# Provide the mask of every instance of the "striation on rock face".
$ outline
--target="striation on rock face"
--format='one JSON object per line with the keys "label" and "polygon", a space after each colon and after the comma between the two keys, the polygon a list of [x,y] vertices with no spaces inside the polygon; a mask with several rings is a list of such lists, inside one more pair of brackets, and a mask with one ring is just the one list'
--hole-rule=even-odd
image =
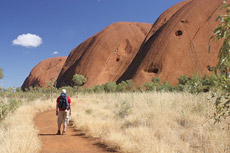
{"label": "striation on rock face", "polygon": [[85,86],[88,87],[93,85],[102,84],[111,81],[117,81],[121,76],[127,68],[132,61],[139,49],[141,44],[151,28],[152,24],[143,23],[123,22],[119,22],[111,25],[106,28],[100,32],[91,37],[87,40],[71,51],[71,52],[67,59],[59,76],[57,80],[57,87],[65,86],[72,84],[72,78],[74,74],[81,74],[87,78],[87,82]]}
{"label": "striation on rock face", "polygon": [[55,82],[61,70],[63,65],[66,60],[67,57],[57,57],[53,58],[50,58],[42,61],[33,68],[29,75],[24,82],[21,88],[24,90],[27,88],[32,87],[47,87],[47,84],[52,81]]}
{"label": "striation on rock face", "polygon": [[221,43],[211,42],[211,54],[208,53],[209,39],[213,34],[214,27],[218,26],[216,19],[220,12],[219,8],[223,5],[222,0],[192,0],[188,1],[184,1],[170,8],[162,14],[153,26],[143,43],[139,51],[125,73],[119,78],[118,82],[132,78],[135,84],[142,85],[146,82],[151,80],[153,76],[158,77],[163,81],[168,81],[175,85],[177,82],[179,76],[185,75],[189,76],[196,73],[203,75],[209,73],[210,67],[215,66],[217,63],[218,51],[220,47]]}

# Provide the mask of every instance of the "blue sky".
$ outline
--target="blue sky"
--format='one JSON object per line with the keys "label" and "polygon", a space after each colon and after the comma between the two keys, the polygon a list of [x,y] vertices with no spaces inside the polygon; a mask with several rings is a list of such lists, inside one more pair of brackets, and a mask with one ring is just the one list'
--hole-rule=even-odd
{"label": "blue sky", "polygon": [[[183,0],[103,0],[0,0],[0,51],[1,55],[0,66],[3,70],[4,78],[0,81],[0,85],[5,88],[12,87],[17,87],[21,86],[33,67],[43,60],[48,58],[60,56],[68,56],[71,50],[77,46],[82,42],[91,36],[100,31],[109,25],[115,22],[124,21],[137,22],[154,23],[161,13],[170,7]],[[30,37],[32,42],[23,43],[26,38],[22,36]]]}

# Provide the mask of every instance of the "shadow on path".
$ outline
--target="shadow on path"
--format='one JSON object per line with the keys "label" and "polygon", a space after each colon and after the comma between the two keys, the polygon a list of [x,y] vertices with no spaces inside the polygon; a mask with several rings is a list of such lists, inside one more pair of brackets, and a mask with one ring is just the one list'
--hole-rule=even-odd
{"label": "shadow on path", "polygon": [[57,134],[37,134],[40,136],[57,136]]}

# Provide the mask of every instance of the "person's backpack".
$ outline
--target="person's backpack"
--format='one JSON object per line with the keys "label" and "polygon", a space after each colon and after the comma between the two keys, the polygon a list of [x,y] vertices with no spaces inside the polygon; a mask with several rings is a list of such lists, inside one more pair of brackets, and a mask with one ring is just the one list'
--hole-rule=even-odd
{"label": "person's backpack", "polygon": [[58,105],[59,109],[60,109],[64,110],[69,108],[69,104],[67,99],[67,95],[62,93],[59,98],[59,102]]}

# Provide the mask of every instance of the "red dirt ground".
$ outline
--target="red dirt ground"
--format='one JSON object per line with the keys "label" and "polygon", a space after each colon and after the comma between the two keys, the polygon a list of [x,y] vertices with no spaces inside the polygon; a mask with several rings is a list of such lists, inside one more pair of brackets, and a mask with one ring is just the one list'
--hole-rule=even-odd
{"label": "red dirt ground", "polygon": [[41,113],[36,116],[34,120],[35,120],[35,124],[36,126],[39,130],[39,136],[42,141],[42,148],[41,153],[105,153],[114,152],[113,150],[109,150],[105,147],[98,142],[101,142],[97,139],[91,138],[86,137],[84,133],[80,131],[77,131],[70,125],[69,124],[65,135],[56,135],[57,129],[57,116],[55,115],[55,111],[49,111],[47,112]]}

